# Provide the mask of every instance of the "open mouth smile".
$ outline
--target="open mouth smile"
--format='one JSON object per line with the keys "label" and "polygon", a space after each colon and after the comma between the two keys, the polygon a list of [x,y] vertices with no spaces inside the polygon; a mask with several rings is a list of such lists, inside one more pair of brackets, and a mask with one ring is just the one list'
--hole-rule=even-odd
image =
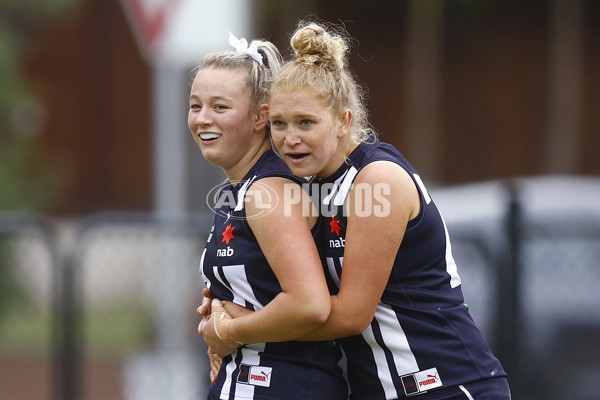
{"label": "open mouth smile", "polygon": [[221,136],[220,134],[212,133],[202,133],[198,135],[203,142],[211,142],[216,140],[220,138]]}

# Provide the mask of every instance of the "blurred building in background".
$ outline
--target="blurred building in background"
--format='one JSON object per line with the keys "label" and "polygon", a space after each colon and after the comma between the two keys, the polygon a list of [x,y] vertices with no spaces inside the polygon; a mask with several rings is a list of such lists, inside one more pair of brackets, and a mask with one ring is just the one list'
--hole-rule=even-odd
{"label": "blurred building in background", "polygon": [[[595,151],[600,145],[600,112],[600,77],[599,24],[600,4],[587,0],[487,1],[398,2],[345,0],[296,2],[260,0],[252,3],[250,19],[255,37],[265,37],[278,45],[284,55],[290,54],[289,37],[299,19],[313,15],[330,22],[342,23],[355,40],[350,63],[358,78],[368,89],[368,102],[372,122],[383,140],[393,143],[419,168],[427,181],[448,184],[512,177],[551,174],[600,174],[600,160]],[[61,216],[79,216],[105,209],[134,210],[153,208],[153,70],[141,53],[119,1],[84,0],[73,5],[68,12],[36,31],[24,45],[23,67],[44,119],[37,135],[39,161],[45,170],[52,170],[59,182],[44,211]],[[194,187],[202,171],[201,155],[187,136],[190,197],[186,200],[189,210],[203,208],[205,192]],[[182,85],[189,83],[192,66],[181,72]],[[226,32],[211,32],[227,47]],[[185,126],[171,135],[189,135]],[[180,117],[186,121],[185,102]],[[198,24],[206,23],[199,14]]]}

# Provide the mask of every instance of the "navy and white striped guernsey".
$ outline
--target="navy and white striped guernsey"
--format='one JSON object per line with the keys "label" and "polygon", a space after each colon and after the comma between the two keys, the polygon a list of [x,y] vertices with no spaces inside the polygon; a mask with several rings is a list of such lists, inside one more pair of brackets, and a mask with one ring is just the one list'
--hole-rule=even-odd
{"label": "navy and white striped guernsey", "polygon": [[[200,269],[207,284],[217,298],[234,302],[255,311],[260,310],[282,290],[247,222],[244,204],[247,189],[263,178],[273,176],[285,177],[300,183],[300,179],[293,176],[286,165],[273,151],[268,150],[235,187],[228,182],[221,188],[216,204],[214,224],[201,258]],[[336,400],[347,399],[347,385],[340,368],[337,364],[341,356],[341,350],[331,341],[299,342],[261,343],[245,345],[224,359],[217,381],[210,388],[208,399],[275,399],[288,400],[331,399]],[[280,227],[285,230],[285,223]]]}
{"label": "navy and white striped guernsey", "polygon": [[396,399],[428,392],[433,396],[434,392],[476,381],[506,376],[500,363],[493,355],[481,332],[476,326],[464,304],[460,278],[452,254],[448,233],[443,219],[418,174],[399,151],[371,135],[367,143],[360,144],[351,154],[346,162],[332,175],[316,182],[321,190],[321,206],[327,216],[321,216],[323,238],[319,240],[319,250],[333,293],[337,293],[342,269],[347,221],[345,211],[347,196],[358,173],[369,163],[380,160],[388,160],[400,165],[410,174],[420,194],[421,210],[418,216],[409,222],[386,287],[370,325],[362,334],[338,340],[347,358],[347,371],[351,392],[350,399]]}

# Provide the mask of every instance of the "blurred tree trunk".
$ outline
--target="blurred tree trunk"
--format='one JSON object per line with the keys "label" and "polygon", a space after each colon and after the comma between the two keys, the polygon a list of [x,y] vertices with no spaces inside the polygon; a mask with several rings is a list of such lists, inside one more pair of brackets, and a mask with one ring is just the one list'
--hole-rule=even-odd
{"label": "blurred tree trunk", "polygon": [[542,169],[543,173],[579,173],[582,136],[582,107],[583,95],[582,91],[583,73],[583,5],[581,0],[555,0],[553,4],[550,43],[551,48],[549,64],[550,72],[549,108],[546,132],[547,139],[542,146],[544,152]]}
{"label": "blurred tree trunk", "polygon": [[406,134],[408,143],[407,152],[425,179],[431,181],[436,181],[440,179],[440,158],[441,152],[440,133],[440,85],[441,31],[443,2],[411,0],[409,8],[409,17],[407,41],[407,108]]}

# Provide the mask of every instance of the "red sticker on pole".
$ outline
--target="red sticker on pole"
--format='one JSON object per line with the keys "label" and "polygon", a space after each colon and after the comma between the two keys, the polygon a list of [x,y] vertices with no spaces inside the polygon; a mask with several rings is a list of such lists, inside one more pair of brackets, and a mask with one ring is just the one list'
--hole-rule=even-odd
{"label": "red sticker on pole", "polygon": [[177,7],[180,0],[121,0],[132,29],[141,52],[151,61],[156,55],[162,37],[165,31],[169,12]]}

